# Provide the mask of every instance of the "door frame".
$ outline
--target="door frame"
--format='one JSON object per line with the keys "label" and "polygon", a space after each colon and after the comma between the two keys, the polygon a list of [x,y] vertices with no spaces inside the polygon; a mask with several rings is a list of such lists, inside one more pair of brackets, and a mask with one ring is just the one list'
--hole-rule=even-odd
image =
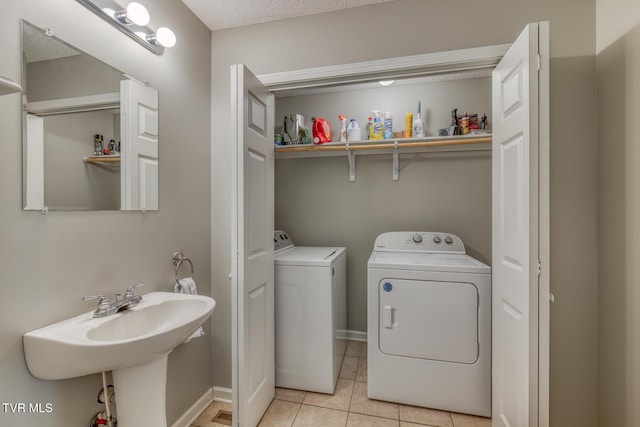
{"label": "door frame", "polygon": [[[393,58],[257,75],[264,85],[275,94],[280,92],[362,82],[379,79],[433,76],[446,74],[471,73],[485,70],[493,70],[510,47],[511,43],[481,47]],[[541,264],[539,280],[539,323],[538,346],[539,350],[538,365],[539,402],[538,407],[538,427],[549,427],[549,417],[550,301],[552,297],[550,290],[550,225],[549,182],[550,158],[549,111],[540,111],[540,128],[547,131],[540,134],[539,165],[539,253]],[[549,52],[540,52],[542,69],[549,70]],[[540,74],[540,83],[549,87],[549,72]],[[549,93],[543,93],[540,101],[541,105],[549,106]],[[549,46],[548,40],[543,44],[541,39],[540,46]],[[539,25],[548,27],[548,22],[541,22]]]}

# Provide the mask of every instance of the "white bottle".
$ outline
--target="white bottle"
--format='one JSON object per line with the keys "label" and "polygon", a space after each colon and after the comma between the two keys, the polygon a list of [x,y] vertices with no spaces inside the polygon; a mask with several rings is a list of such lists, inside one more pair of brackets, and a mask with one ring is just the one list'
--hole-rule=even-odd
{"label": "white bottle", "polygon": [[355,119],[351,119],[349,124],[347,128],[347,141],[358,141],[362,139],[362,136],[361,131]]}
{"label": "white bottle", "polygon": [[425,125],[423,120],[421,116],[421,104],[419,100],[418,109],[418,110],[416,118],[413,122],[413,135],[411,135],[415,138],[418,138],[425,137]]}

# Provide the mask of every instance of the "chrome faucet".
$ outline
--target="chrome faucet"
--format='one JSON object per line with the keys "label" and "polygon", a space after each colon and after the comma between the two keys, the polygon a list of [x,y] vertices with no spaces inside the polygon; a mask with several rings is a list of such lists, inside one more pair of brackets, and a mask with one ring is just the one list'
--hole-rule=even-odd
{"label": "chrome faucet", "polygon": [[109,302],[108,298],[104,295],[86,296],[83,297],[83,301],[86,301],[98,299],[98,305],[93,317],[105,317],[111,315],[128,308],[133,307],[140,303],[142,299],[142,295],[135,295],[133,291],[136,288],[145,284],[143,282],[139,282],[128,287],[123,297],[120,293],[115,295],[115,301]]}

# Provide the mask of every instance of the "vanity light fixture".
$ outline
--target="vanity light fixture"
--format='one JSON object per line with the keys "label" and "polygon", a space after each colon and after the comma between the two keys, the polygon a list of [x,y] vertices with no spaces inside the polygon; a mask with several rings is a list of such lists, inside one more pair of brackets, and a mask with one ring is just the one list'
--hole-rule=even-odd
{"label": "vanity light fixture", "polygon": [[176,36],[168,27],[161,27],[154,31],[146,26],[150,21],[150,15],[145,6],[137,2],[131,2],[124,8],[113,0],[75,0],[110,24],[149,50],[157,55],[162,55],[165,49],[174,46],[176,42]]}

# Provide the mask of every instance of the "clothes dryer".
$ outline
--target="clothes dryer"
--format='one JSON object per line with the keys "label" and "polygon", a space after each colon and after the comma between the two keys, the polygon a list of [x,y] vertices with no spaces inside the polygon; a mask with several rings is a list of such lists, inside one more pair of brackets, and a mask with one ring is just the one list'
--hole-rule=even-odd
{"label": "clothes dryer", "polygon": [[374,249],[368,261],[368,397],[375,399],[483,416],[491,416],[491,280],[490,267],[467,255],[462,240],[451,233],[421,232],[393,232],[381,234],[376,240]]}
{"label": "clothes dryer", "polygon": [[346,310],[346,247],[311,247],[295,246],[287,233],[282,231],[276,231],[274,235],[275,257],[275,300],[276,386],[332,394],[334,391],[347,343],[346,338],[347,317]]}

